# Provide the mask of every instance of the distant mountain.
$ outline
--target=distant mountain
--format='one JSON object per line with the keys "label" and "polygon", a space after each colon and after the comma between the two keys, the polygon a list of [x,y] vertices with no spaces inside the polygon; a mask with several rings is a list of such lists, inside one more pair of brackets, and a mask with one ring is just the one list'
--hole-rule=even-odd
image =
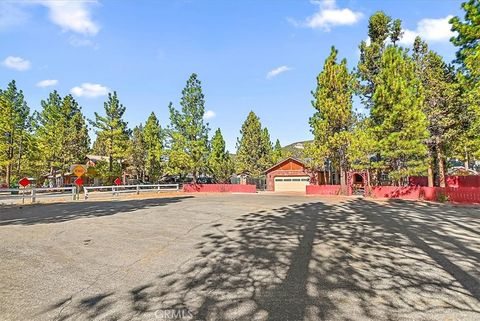
{"label": "distant mountain", "polygon": [[283,147],[281,148],[286,152],[288,152],[291,156],[299,159],[303,159],[304,157],[304,152],[305,144],[313,142],[313,140],[308,140],[306,141],[301,141],[293,143]]}
{"label": "distant mountain", "polygon": [[[282,148],[283,151],[288,152],[289,156],[300,159],[304,159],[305,158],[303,153],[305,144],[313,142],[313,140],[308,140],[306,141],[301,141],[292,143],[283,147]],[[231,156],[234,161],[236,157],[236,153],[230,153],[230,157]]]}

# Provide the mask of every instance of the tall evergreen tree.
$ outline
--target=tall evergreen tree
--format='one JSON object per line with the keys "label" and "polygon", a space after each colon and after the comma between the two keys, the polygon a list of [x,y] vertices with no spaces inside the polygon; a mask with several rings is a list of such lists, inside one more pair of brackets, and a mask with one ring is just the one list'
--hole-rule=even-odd
{"label": "tall evergreen tree", "polygon": [[53,175],[55,170],[60,170],[62,176],[69,170],[70,166],[75,163],[83,162],[89,148],[89,140],[88,131],[85,118],[82,113],[81,108],[72,96],[68,95],[63,98],[55,91],[50,94],[48,99],[41,102],[42,110],[35,114],[35,133],[41,155],[40,158],[44,168],[50,170]]}
{"label": "tall evergreen tree", "polygon": [[[378,142],[373,132],[370,118],[364,118],[356,121],[351,136],[350,147],[348,151],[348,158],[351,168],[357,170],[365,170],[369,172],[373,169],[375,169],[374,164],[372,161],[372,157],[378,153]],[[375,179],[374,182],[379,181]]]}
{"label": "tall evergreen tree", "polygon": [[145,162],[145,171],[151,181],[157,181],[161,177],[163,169],[163,161],[162,157],[164,156],[164,141],[163,143],[164,138],[163,131],[155,114],[152,112],[148,118],[146,122],[145,126],[143,130],[143,141],[144,139],[146,157]]}
{"label": "tall evergreen tree", "polygon": [[[312,132],[314,136],[314,143],[318,149],[327,151],[327,155],[333,162],[340,176],[341,185],[346,186],[346,178],[345,173],[348,168],[348,161],[347,154],[351,134],[350,133],[354,119],[352,109],[352,102],[354,78],[348,70],[347,63],[345,59],[338,63],[337,58],[338,51],[332,46],[330,55],[325,61],[324,68],[317,78],[317,89],[313,92],[314,98],[312,104],[316,111],[314,115],[310,119],[310,124]],[[313,156],[318,156],[316,152]]]}
{"label": "tall evergreen tree", "polygon": [[194,183],[196,183],[198,177],[205,169],[207,164],[208,148],[208,134],[209,130],[208,123],[205,123],[203,119],[205,111],[205,102],[200,81],[195,73],[190,76],[185,87],[182,92],[182,97],[180,102],[181,110],[179,111],[174,108],[170,102],[169,106],[171,127],[169,128],[170,144],[170,149],[168,157],[168,168],[170,173],[175,174],[192,174]]}
{"label": "tall evergreen tree", "polygon": [[263,155],[260,161],[262,166],[262,167],[266,169],[270,167],[274,164],[273,155],[273,147],[268,129],[265,126],[262,130],[262,135],[261,133],[262,140],[262,144],[261,146]]}
{"label": "tall evergreen tree", "polygon": [[91,125],[96,129],[97,139],[103,144],[105,152],[105,156],[108,156],[108,170],[111,174],[109,175],[113,177],[114,161],[121,162],[127,158],[129,153],[128,149],[129,145],[129,137],[131,132],[127,127],[127,123],[123,118],[126,108],[120,103],[116,92],[108,93],[108,99],[104,104],[105,117],[95,112],[95,120],[91,121]]}
{"label": "tall evergreen tree", "polygon": [[384,12],[379,11],[370,16],[368,27],[368,34],[370,42],[362,41],[359,47],[360,51],[360,57],[357,68],[357,72],[360,82],[359,91],[362,101],[367,108],[371,108],[373,103],[372,99],[375,89],[375,78],[380,71],[382,55],[386,47],[385,43],[390,35],[393,41],[396,42],[401,35],[399,29],[401,29],[399,20],[392,29],[391,25],[392,21],[391,17],[387,16]]}
{"label": "tall evergreen tree", "polygon": [[468,116],[460,103],[460,93],[458,84],[455,73],[452,67],[447,65],[439,55],[432,51],[429,51],[427,44],[417,37],[414,43],[413,57],[416,64],[416,72],[423,85],[425,96],[425,100],[423,105],[423,109],[428,121],[429,138],[426,143],[429,149],[428,168],[428,186],[434,186],[434,172],[438,173],[439,187],[445,187],[445,170],[446,154],[448,149],[456,148],[459,142],[458,138],[462,135]]}
{"label": "tall evergreen tree", "polygon": [[0,164],[5,170],[5,181],[7,185],[11,185],[14,172],[14,168],[17,167],[17,175],[19,175],[21,170],[21,164],[28,146],[30,139],[30,127],[29,108],[24,98],[23,92],[17,89],[15,81],[11,81],[8,85],[7,89],[3,91],[0,90]]}
{"label": "tall evergreen tree", "polygon": [[423,112],[424,94],[422,85],[415,72],[415,65],[403,49],[392,46],[389,46],[383,54],[380,67],[380,72],[375,78],[376,87],[373,97],[373,106],[371,110],[371,116],[374,123],[374,130],[379,142],[381,162],[389,171],[390,177],[397,183],[402,184],[402,178],[412,175],[423,174],[426,168],[425,159],[427,152],[425,142],[428,136],[426,116]]}
{"label": "tall evergreen tree", "polygon": [[254,177],[258,177],[262,176],[264,171],[266,168],[263,160],[265,159],[265,151],[264,144],[266,140],[266,135],[263,133],[261,123],[259,117],[252,111],[250,111],[240,131],[241,137],[237,140],[236,167],[237,173],[242,173]]}
{"label": "tall evergreen tree", "polygon": [[471,157],[480,158],[480,39],[480,0],[470,0],[462,3],[462,7],[465,12],[464,20],[458,17],[451,18],[452,31],[456,31],[458,35],[451,39],[452,43],[458,47],[456,55],[456,62],[459,64],[461,72],[458,77],[461,84],[462,98],[463,103],[471,116],[469,118],[469,122],[462,134],[462,139],[459,146],[462,150],[463,157],[465,161],[465,167],[469,168],[469,161]]}
{"label": "tall evergreen tree", "polygon": [[220,129],[217,129],[211,141],[211,149],[208,160],[208,167],[215,181],[221,183],[230,183],[230,178],[234,172],[234,166],[233,162],[229,153],[226,149],[224,140]]}
{"label": "tall evergreen tree", "polygon": [[146,172],[146,163],[148,150],[147,149],[145,138],[145,130],[142,124],[140,124],[134,128],[132,132],[131,145],[131,164],[136,175],[137,179],[145,180]]}
{"label": "tall evergreen tree", "polygon": [[286,157],[286,153],[284,152],[280,143],[279,139],[277,139],[273,148],[272,159],[273,157],[273,164],[275,164],[281,161]]}

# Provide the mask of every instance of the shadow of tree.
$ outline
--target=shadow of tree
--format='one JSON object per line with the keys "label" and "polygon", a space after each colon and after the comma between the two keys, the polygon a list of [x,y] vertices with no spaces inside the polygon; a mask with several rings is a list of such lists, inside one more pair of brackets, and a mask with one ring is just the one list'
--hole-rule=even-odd
{"label": "shadow of tree", "polygon": [[[115,306],[98,308],[97,304],[105,304],[103,300],[90,300],[93,304],[82,305],[83,300],[78,301],[69,316],[98,316],[100,311],[104,319],[115,318],[116,313],[124,307],[121,318],[155,320],[159,310],[189,310],[193,320],[269,320],[273,321],[312,320],[478,320],[480,316],[478,237],[470,230],[457,226],[479,221],[479,211],[475,209],[464,211],[458,208],[441,206],[435,208],[411,202],[392,202],[383,204],[359,199],[354,199],[334,205],[313,202],[244,214],[230,228],[220,223],[212,224],[196,245],[199,254],[192,260],[182,263],[175,271],[160,275],[149,283],[132,289],[125,299],[120,292]],[[448,219],[443,222],[442,215]]]}
{"label": "shadow of tree", "polygon": [[113,201],[94,201],[75,203],[69,203],[47,204],[18,207],[2,208],[0,215],[0,226],[11,225],[29,225],[43,223],[55,223],[73,220],[81,218],[105,216],[134,211],[140,209],[165,205],[178,202],[188,198],[192,198],[192,196],[184,196],[180,197],[175,197],[148,199]]}

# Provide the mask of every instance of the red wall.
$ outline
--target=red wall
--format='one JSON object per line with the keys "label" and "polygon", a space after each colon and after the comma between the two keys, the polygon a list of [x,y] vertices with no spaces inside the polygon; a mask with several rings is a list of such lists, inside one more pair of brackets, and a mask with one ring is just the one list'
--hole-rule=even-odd
{"label": "red wall", "polygon": [[340,193],[340,185],[307,185],[306,188],[306,194],[309,195],[339,195]]}
{"label": "red wall", "polygon": [[250,193],[256,193],[256,185],[230,184],[186,184],[182,187],[184,192],[215,192],[217,193],[222,192],[226,192],[233,193],[231,192]]}
{"label": "red wall", "polygon": [[413,199],[420,199],[420,192],[423,187],[417,186],[407,186],[403,187],[389,186],[371,186],[370,189],[370,196],[376,198],[390,198]]}

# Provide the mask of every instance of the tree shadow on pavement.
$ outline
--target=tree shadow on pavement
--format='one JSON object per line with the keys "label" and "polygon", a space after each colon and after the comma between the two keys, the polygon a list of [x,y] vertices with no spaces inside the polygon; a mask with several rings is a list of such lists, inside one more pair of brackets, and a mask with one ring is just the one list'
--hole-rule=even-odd
{"label": "tree shadow on pavement", "polygon": [[[156,279],[134,288],[128,293],[116,293],[115,301],[109,309],[102,309],[102,319],[116,319],[175,320],[157,312],[162,311],[189,311],[192,315],[189,320],[263,320],[280,321],[303,320],[478,320],[480,316],[478,291],[479,243],[478,237],[472,237],[472,231],[441,220],[442,214],[456,223],[459,217],[467,227],[469,221],[476,222],[480,216],[478,210],[464,211],[452,207],[440,206],[435,210],[419,203],[378,203],[357,198],[337,204],[314,202],[245,214],[238,218],[232,228],[219,223],[212,224],[197,245],[198,255],[180,265],[175,271],[160,275]],[[87,318],[96,307],[81,305],[82,299],[77,299],[68,315]],[[450,224],[456,231],[450,231],[446,224]]]}
{"label": "tree shadow on pavement", "polygon": [[29,225],[43,223],[55,223],[68,221],[82,218],[106,216],[133,211],[146,208],[166,205],[172,203],[176,203],[188,198],[192,198],[192,196],[184,196],[180,197],[157,198],[132,200],[95,201],[81,202],[33,205],[21,207],[0,208],[0,226],[11,225]]}

